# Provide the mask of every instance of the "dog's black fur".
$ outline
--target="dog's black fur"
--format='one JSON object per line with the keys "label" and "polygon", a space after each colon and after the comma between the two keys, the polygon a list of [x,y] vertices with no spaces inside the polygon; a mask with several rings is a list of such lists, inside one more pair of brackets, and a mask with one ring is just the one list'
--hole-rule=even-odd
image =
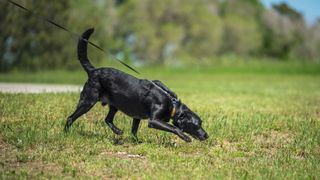
{"label": "dog's black fur", "polygon": [[[148,127],[174,133],[187,142],[191,142],[191,140],[184,132],[188,133],[195,138],[200,140],[204,140],[208,138],[208,136],[201,126],[201,119],[184,104],[179,101],[174,105],[172,102],[169,96],[177,98],[176,94],[160,82],[156,80],[152,82],[148,80],[138,79],[130,75],[113,68],[94,68],[87,57],[87,41],[83,40],[84,39],[88,40],[94,29],[89,29],[84,32],[78,43],[78,57],[82,66],[88,75],[88,79],[84,86],[80,96],[80,100],[74,113],[68,117],[65,127],[66,133],[74,121],[79,117],[88,111],[99,101],[101,101],[102,105],[109,105],[110,109],[105,121],[114,133],[119,135],[124,132],[114,125],[113,120],[116,113],[119,110],[133,118],[132,129],[132,134],[135,139],[137,139],[136,135],[139,125],[141,119],[149,119]],[[169,125],[169,121],[174,107],[177,109],[172,118],[173,120],[173,125]]]}

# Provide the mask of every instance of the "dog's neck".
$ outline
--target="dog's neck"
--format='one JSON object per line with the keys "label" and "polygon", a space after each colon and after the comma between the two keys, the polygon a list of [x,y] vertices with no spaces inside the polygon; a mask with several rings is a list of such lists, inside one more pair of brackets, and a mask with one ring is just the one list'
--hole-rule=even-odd
{"label": "dog's neck", "polygon": [[170,118],[174,118],[174,117],[176,113],[176,107],[174,105],[173,107],[170,114]]}
{"label": "dog's neck", "polygon": [[180,110],[177,109],[179,109],[178,106],[179,106],[181,102],[177,99],[173,98],[175,99],[171,99],[172,107],[171,113],[170,114],[170,118],[174,119],[177,114],[179,114],[176,112]]}
{"label": "dog's neck", "polygon": [[178,104],[173,104],[173,107],[171,111],[171,118],[174,126],[177,126],[175,127],[181,128],[180,125],[181,125],[181,121],[179,119],[180,114],[183,113],[180,111],[182,111],[180,107],[181,105],[181,103],[176,103]]}

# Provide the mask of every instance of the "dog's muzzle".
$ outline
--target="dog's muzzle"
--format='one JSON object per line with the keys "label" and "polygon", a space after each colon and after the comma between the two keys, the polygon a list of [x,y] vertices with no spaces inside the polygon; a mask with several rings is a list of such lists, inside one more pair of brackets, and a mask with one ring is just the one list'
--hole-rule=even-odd
{"label": "dog's muzzle", "polygon": [[195,134],[187,133],[189,134],[194,138],[198,140],[203,141],[207,139],[208,139],[209,135],[208,137],[208,134],[201,128],[197,130]]}
{"label": "dog's muzzle", "polygon": [[198,134],[198,138],[200,141],[204,141],[204,140],[208,139],[209,136],[208,135],[203,129],[199,129],[197,132]]}

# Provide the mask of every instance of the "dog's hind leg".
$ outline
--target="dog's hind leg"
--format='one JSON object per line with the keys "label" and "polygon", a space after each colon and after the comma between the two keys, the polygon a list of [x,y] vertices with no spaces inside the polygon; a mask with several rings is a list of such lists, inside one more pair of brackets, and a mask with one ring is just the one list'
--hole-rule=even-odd
{"label": "dog's hind leg", "polygon": [[82,115],[89,111],[95,104],[99,99],[99,94],[97,89],[95,88],[93,88],[87,84],[86,84],[83,89],[81,93],[80,99],[76,109],[68,118],[64,128],[64,131],[67,132],[72,124]]}
{"label": "dog's hind leg", "polygon": [[131,131],[133,138],[137,141],[138,141],[137,134],[137,133],[141,119],[136,119],[134,118],[132,123],[132,127]]}
{"label": "dog's hind leg", "polygon": [[75,121],[82,115],[89,111],[93,106],[95,103],[96,102],[93,102],[89,103],[79,103],[78,107],[77,108],[72,115],[69,116],[66,123],[65,128],[64,127],[65,132],[69,132],[68,131],[70,127],[74,122]]}
{"label": "dog's hind leg", "polygon": [[124,134],[123,133],[123,131],[118,128],[114,125],[113,120],[115,115],[118,110],[118,108],[117,110],[114,106],[110,105],[109,106],[109,112],[106,118],[105,119],[106,124],[108,125],[113,132],[114,133],[118,135]]}

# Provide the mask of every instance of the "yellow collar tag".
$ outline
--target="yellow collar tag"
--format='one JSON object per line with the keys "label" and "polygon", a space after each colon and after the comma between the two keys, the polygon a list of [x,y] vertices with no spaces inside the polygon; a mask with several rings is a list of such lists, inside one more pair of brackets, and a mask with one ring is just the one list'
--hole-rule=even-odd
{"label": "yellow collar tag", "polygon": [[176,112],[176,108],[174,106],[171,112],[171,118],[173,118]]}

